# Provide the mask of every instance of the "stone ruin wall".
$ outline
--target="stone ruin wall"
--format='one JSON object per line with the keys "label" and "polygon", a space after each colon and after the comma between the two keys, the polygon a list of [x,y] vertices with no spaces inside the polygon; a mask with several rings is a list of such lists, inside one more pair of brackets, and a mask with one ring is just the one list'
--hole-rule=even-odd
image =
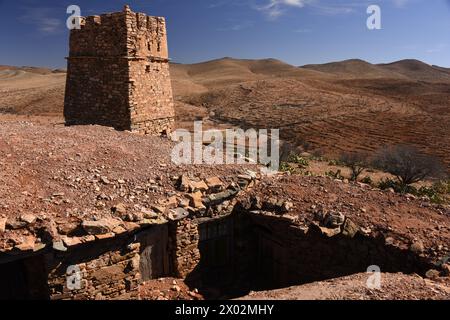
{"label": "stone ruin wall", "polygon": [[67,125],[77,125],[96,124],[114,127],[119,130],[127,130],[147,134],[169,133],[173,129],[174,113],[167,44],[166,25],[163,17],[151,17],[141,13],[135,13],[126,7],[123,12],[87,17],[83,22],[80,30],[72,30],[70,37],[70,55],[68,59],[68,71],[64,112]]}
{"label": "stone ruin wall", "polygon": [[198,265],[200,261],[199,239],[198,222],[194,219],[186,219],[175,222],[172,226],[173,230],[172,234],[176,235],[174,242],[173,255],[173,259],[174,275],[180,278],[184,278],[194,271],[194,270]]}
{"label": "stone ruin wall", "polygon": [[[127,239],[113,239],[99,243],[95,243],[77,248],[75,248],[66,253],[51,252],[45,255],[45,264],[48,270],[48,277],[49,295],[52,300],[59,300],[66,299],[80,300],[131,299],[138,299],[138,287],[141,279],[139,267],[140,265],[140,243],[135,243],[131,242]],[[69,288],[67,284],[68,282],[68,277],[73,277],[74,273],[68,275],[67,271],[69,266],[76,266],[79,268],[81,279],[79,288]]]}

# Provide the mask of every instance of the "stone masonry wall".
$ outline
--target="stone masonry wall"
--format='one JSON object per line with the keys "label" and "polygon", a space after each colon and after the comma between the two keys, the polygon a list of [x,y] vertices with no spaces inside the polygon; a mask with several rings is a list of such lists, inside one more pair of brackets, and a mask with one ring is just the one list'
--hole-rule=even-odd
{"label": "stone masonry wall", "polygon": [[[50,253],[45,256],[48,270],[48,282],[50,294],[50,298],[54,300],[69,299],[77,300],[108,299],[114,299],[123,298],[134,299],[138,298],[138,287],[140,279],[139,268],[140,255],[139,257],[140,243],[130,243],[127,239],[115,239],[99,242],[63,253]],[[67,271],[69,266],[78,266],[81,276],[81,288],[74,290],[67,285]]]}
{"label": "stone masonry wall", "polygon": [[131,130],[146,134],[155,134],[164,132],[169,133],[173,130],[174,114],[171,83],[169,71],[169,66],[167,62],[155,61],[131,60],[129,64],[131,88],[130,101]]}
{"label": "stone masonry wall", "polygon": [[174,114],[172,91],[169,71],[166,26],[164,18],[148,16],[142,13],[134,13],[126,6],[123,12],[87,17],[82,23],[81,30],[72,30],[70,36],[70,54],[68,58],[68,69],[64,113],[67,125],[75,125],[96,124],[114,127],[119,130],[129,130],[146,134],[168,134],[173,130]]}
{"label": "stone masonry wall", "polygon": [[176,277],[184,278],[190,274],[198,265],[200,261],[198,223],[193,219],[185,219],[173,223],[171,226],[172,234],[176,235],[176,237],[173,241],[172,256],[173,254],[173,272]]}
{"label": "stone masonry wall", "polygon": [[320,229],[312,225],[308,230],[292,223],[287,219],[246,212],[235,216],[237,229],[235,235],[236,255],[234,259],[236,268],[235,273],[235,281],[256,290],[272,289],[333,278],[367,271],[368,266],[376,265],[380,267],[382,272],[398,272],[423,274],[432,267],[430,263],[408,250],[403,250],[392,246],[386,245],[384,239],[377,239],[366,237],[358,233],[353,235],[344,233],[329,237],[321,233]]}

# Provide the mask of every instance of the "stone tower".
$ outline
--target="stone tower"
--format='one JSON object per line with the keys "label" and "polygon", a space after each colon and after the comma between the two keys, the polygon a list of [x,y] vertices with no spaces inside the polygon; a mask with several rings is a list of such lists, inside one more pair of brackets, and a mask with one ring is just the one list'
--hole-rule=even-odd
{"label": "stone tower", "polygon": [[165,19],[161,17],[150,17],[145,14],[132,12],[127,5],[122,12],[91,16],[81,19],[81,28],[70,31],[70,53],[68,58],[68,70],[65,97],[64,112],[66,125],[75,125],[96,124],[114,127],[118,130],[129,130],[140,133],[156,135],[168,134],[173,130],[174,116],[173,97],[170,76]]}

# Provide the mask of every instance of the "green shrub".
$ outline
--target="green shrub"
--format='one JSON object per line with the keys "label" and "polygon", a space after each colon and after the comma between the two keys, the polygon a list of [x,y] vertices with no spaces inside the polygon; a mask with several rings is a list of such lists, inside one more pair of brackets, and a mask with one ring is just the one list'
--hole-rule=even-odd
{"label": "green shrub", "polygon": [[294,154],[291,154],[288,159],[288,162],[297,164],[302,167],[305,168],[309,166],[309,162],[307,159]]}
{"label": "green shrub", "polygon": [[385,190],[390,188],[394,189],[395,192],[404,194],[408,193],[414,195],[418,197],[425,197],[429,198],[431,202],[441,204],[447,202],[445,195],[449,193],[443,192],[448,185],[440,183],[434,185],[430,187],[423,186],[418,189],[412,186],[408,185],[403,185],[400,181],[390,179],[386,179],[381,181],[378,185],[379,189]]}
{"label": "green shrub", "polygon": [[285,162],[281,162],[280,167],[280,171],[283,172],[290,172],[292,175],[295,171],[295,167],[294,169],[289,163]]}
{"label": "green shrub", "polygon": [[331,170],[325,173],[325,175],[335,179],[343,180],[345,179],[341,173],[341,171],[339,168],[336,172]]}
{"label": "green shrub", "polygon": [[400,182],[399,181],[387,178],[382,180],[378,183],[378,188],[382,190],[384,190],[392,188],[395,192],[404,194],[409,193],[413,194],[417,192],[417,189],[414,187],[409,185],[405,185]]}
{"label": "green shrub", "polygon": [[443,180],[436,182],[433,186],[433,187],[438,193],[443,194],[450,194],[450,180]]}

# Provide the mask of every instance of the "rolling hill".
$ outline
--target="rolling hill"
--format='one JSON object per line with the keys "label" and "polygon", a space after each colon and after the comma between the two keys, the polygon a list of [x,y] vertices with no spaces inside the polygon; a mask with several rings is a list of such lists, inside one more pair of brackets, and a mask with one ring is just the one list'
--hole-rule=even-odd
{"label": "rolling hill", "polygon": [[[373,64],[356,59],[319,65],[293,66],[275,59],[251,60],[224,58],[196,64],[182,64],[172,63],[170,67],[176,103],[177,122],[179,127],[191,128],[193,120],[203,119],[207,126],[222,127],[236,126],[262,128],[280,128],[282,138],[302,148],[334,157],[343,151],[356,150],[371,152],[386,144],[409,143],[416,145],[426,152],[438,155],[450,166],[450,138],[447,131],[450,121],[450,69],[429,65],[416,60],[404,60],[387,64]],[[64,72],[41,68],[0,66],[0,113],[30,117],[43,116],[62,122],[65,76]]]}

